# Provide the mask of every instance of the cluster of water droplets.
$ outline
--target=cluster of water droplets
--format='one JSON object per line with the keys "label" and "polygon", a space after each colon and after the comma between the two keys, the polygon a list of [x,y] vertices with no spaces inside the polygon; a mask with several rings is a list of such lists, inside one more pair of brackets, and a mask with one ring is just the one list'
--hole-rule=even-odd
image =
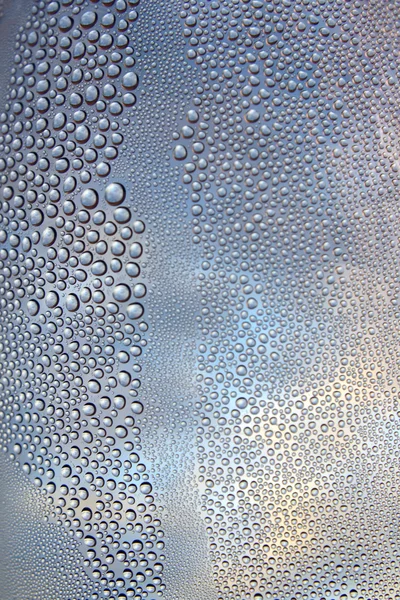
{"label": "cluster of water droplets", "polygon": [[35,3],[31,16],[17,39],[10,89],[1,122],[1,310],[1,390],[2,446],[47,499],[54,519],[86,548],[84,563],[96,584],[90,597],[147,597],[161,588],[163,540],[159,521],[154,515],[155,507],[151,481],[140,456],[140,430],[135,421],[144,408],[138,397],[141,380],[139,358],[146,343],[145,297],[147,289],[140,272],[146,223],[136,218],[128,183],[112,176],[113,166],[124,146],[123,124],[129,124],[130,110],[137,100],[133,91],[139,84],[131,38],[138,16],[136,0],[114,2],[90,3],[75,1]]}
{"label": "cluster of water droplets", "polygon": [[267,1],[186,2],[181,13],[188,58],[199,70],[193,104],[175,137],[174,158],[182,163],[182,180],[192,200],[193,243],[200,245],[203,258],[197,284],[202,307],[198,320],[203,338],[198,348],[199,417],[198,438],[199,480],[219,599],[397,597],[399,560],[396,508],[399,376],[398,368],[398,216],[398,76],[399,44],[393,12],[384,3]]}
{"label": "cluster of water droplets", "polygon": [[[16,37],[11,78],[0,123],[0,417],[6,532],[14,541],[5,589],[38,600],[140,599],[196,600],[399,599],[398,467],[399,417],[399,152],[399,2],[326,0],[196,0],[163,4],[154,0],[80,0],[34,0],[31,13]],[[23,587],[15,569],[31,573],[41,585]],[[25,560],[18,559],[22,534],[27,544]],[[56,586],[53,581],[61,554],[62,564]],[[25,500],[12,507],[12,492]]]}

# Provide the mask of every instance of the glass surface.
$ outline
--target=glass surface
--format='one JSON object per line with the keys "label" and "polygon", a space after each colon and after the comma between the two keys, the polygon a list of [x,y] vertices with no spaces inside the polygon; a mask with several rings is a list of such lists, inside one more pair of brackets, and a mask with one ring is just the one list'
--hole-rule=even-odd
{"label": "glass surface", "polygon": [[0,595],[3,600],[157,600],[395,600],[400,598],[399,529],[400,168],[399,155],[400,107],[400,3],[396,0],[193,0],[186,2],[151,0],[3,0],[0,4],[0,500]]}

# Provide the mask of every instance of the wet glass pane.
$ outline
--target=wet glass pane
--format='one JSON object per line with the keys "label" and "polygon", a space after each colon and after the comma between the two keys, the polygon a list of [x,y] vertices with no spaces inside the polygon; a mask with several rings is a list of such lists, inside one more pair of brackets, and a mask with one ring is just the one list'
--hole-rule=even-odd
{"label": "wet glass pane", "polygon": [[393,600],[400,599],[399,492],[400,149],[400,3],[395,0],[1,0],[0,13],[0,595],[3,600],[128,600]]}

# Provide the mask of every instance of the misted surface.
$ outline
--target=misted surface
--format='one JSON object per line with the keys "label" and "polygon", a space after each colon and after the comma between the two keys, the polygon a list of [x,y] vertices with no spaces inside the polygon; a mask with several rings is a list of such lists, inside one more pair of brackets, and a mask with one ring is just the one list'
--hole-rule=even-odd
{"label": "misted surface", "polygon": [[2,600],[351,600],[395,600],[400,598],[399,463],[400,413],[400,1],[396,0],[31,0],[0,1],[0,587]]}

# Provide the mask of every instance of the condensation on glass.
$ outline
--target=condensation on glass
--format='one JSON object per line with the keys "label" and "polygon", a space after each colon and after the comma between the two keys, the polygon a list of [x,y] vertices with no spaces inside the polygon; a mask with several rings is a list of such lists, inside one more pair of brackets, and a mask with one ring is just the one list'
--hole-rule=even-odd
{"label": "condensation on glass", "polygon": [[1,113],[0,118],[0,420],[1,444],[0,587],[2,600],[157,600],[394,600],[400,598],[399,529],[399,264],[400,2],[382,0],[166,0],[3,0],[0,6]]}

